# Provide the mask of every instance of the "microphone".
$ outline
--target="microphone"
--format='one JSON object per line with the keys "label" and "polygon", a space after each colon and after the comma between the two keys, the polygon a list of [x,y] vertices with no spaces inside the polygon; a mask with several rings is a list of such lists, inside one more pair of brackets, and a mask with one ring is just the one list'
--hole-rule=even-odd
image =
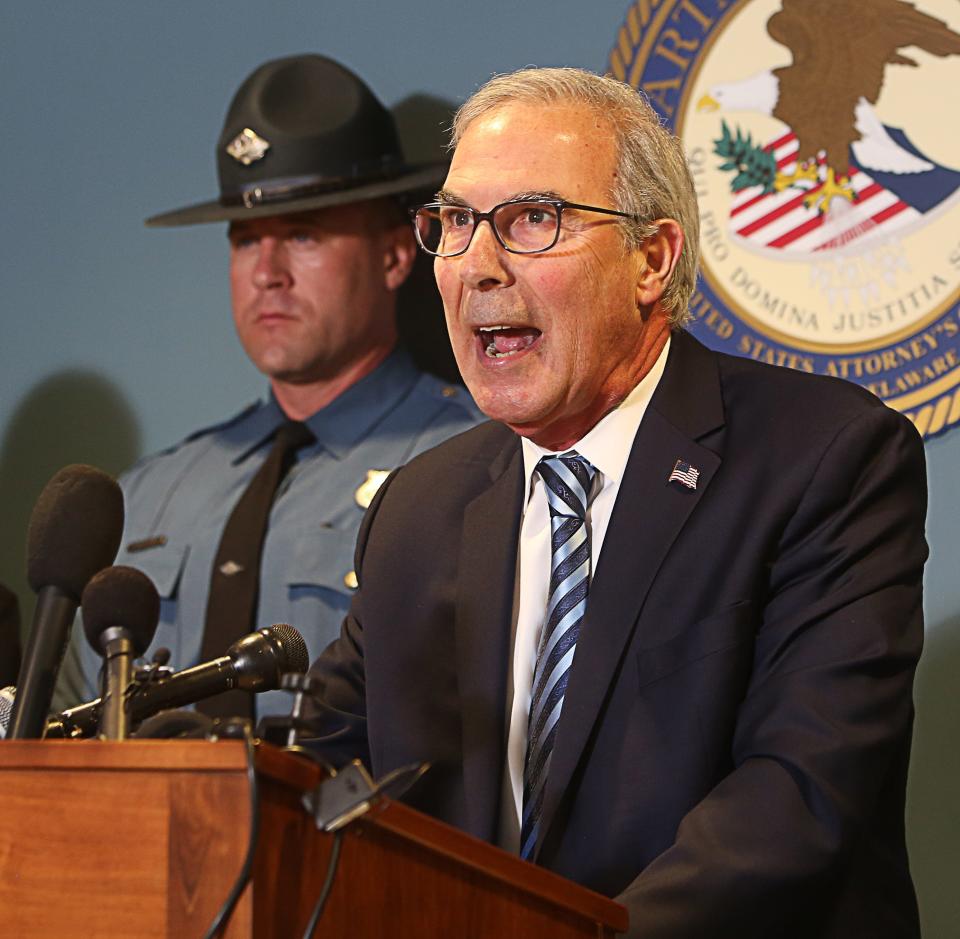
{"label": "microphone", "polygon": [[[291,672],[305,673],[309,664],[308,652],[304,639],[295,628],[286,624],[276,624],[241,638],[231,645],[224,656],[137,686],[129,701],[131,724],[136,724],[162,710],[192,704],[222,692],[237,689],[253,692],[261,692],[278,688],[283,674]],[[90,736],[96,732],[103,704],[100,698],[68,710],[47,722],[47,736],[54,737]]]}
{"label": "microphone", "polygon": [[111,566],[95,574],[83,591],[81,602],[85,635],[96,652],[105,657],[102,717],[99,737],[108,740],[124,740],[129,734],[130,719],[127,691],[133,679],[132,661],[144,653],[152,640],[158,624],[160,605],[159,595],[151,580],[139,570],[123,566]]}
{"label": "microphone", "polygon": [[42,735],[58,672],[66,650],[74,617],[84,588],[94,574],[112,563],[120,544],[124,518],[123,497],[117,482],[97,468],[77,464],[64,467],[46,484],[33,509],[27,535],[27,579],[37,596],[37,605],[17,681],[18,693],[14,702],[9,737],[16,739],[34,739]]}
{"label": "microphone", "polygon": [[0,690],[0,740],[6,737],[16,693],[16,688],[13,686],[6,686]]}

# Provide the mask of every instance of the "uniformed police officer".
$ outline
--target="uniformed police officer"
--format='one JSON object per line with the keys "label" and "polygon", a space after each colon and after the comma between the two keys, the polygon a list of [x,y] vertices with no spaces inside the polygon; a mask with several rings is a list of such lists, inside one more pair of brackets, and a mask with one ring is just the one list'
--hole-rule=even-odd
{"label": "uniformed police officer", "polygon": [[[481,417],[464,390],[419,371],[397,343],[396,297],[417,255],[411,229],[397,197],[438,186],[445,166],[405,164],[392,117],[360,79],[334,61],[316,54],[266,62],[243,83],[231,105],[217,146],[220,198],[148,219],[147,224],[169,226],[228,220],[233,317],[240,341],[252,362],[269,379],[270,397],[222,424],[196,432],[173,448],[143,460],[121,479],[126,501],[126,526],[117,563],[135,566],[150,576],[161,595],[161,619],[153,647],[167,646],[177,669],[196,663],[201,655],[212,577],[229,577],[243,566],[217,555],[228,519],[268,457],[279,427],[291,420],[304,423],[314,439],[300,442],[272,498],[260,555],[255,627],[286,621],[302,631],[312,660],[337,634],[355,584],[353,550],[363,511],[389,471],[414,455],[475,424]],[[100,663],[81,637],[74,644],[61,687],[60,704],[95,697]],[[289,699],[280,691],[258,697],[257,714],[289,710]]]}

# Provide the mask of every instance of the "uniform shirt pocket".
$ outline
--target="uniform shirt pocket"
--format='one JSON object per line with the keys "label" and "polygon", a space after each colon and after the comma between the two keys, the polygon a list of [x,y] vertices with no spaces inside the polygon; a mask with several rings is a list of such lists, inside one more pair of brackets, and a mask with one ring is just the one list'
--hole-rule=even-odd
{"label": "uniform shirt pocket", "polygon": [[353,559],[356,537],[356,533],[341,531],[329,528],[318,528],[302,533],[296,540],[291,558],[286,566],[285,577],[292,600],[322,592],[335,594],[338,599],[337,605],[346,607],[356,587]]}
{"label": "uniform shirt pocket", "polygon": [[117,563],[137,568],[149,577],[154,584],[162,600],[175,598],[189,550],[189,546],[181,542],[168,541],[164,543],[141,551],[131,551],[125,547],[117,559]]}

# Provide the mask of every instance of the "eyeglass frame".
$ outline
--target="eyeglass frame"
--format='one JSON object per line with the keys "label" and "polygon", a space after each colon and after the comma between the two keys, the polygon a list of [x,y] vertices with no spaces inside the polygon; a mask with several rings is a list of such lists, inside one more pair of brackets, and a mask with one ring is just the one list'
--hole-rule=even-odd
{"label": "eyeglass frame", "polygon": [[[624,218],[637,222],[642,221],[642,216],[607,208],[579,204],[560,199],[532,198],[515,198],[499,203],[486,212],[482,212],[470,206],[452,202],[430,202],[408,208],[412,222],[417,243],[427,254],[444,259],[461,256],[468,250],[481,222],[487,221],[497,241],[507,252],[522,255],[530,255],[549,251],[558,243],[562,226],[563,210],[567,208],[582,211],[590,211]],[[493,216],[497,211],[506,206],[518,204],[549,205],[556,209],[557,215],[556,228],[552,242],[544,247],[526,251],[509,247],[494,223]],[[445,207],[466,210],[472,214],[474,221],[473,228],[465,246],[459,251],[449,254],[442,254],[432,251],[423,244],[416,221],[416,216],[421,210],[433,208],[440,209]]]}

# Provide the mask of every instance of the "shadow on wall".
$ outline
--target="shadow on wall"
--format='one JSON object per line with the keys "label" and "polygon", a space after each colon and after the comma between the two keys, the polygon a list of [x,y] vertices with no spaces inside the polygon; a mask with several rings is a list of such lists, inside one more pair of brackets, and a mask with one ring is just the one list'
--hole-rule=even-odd
{"label": "shadow on wall", "polygon": [[919,897],[923,936],[927,939],[945,939],[955,935],[960,918],[960,893],[957,889],[957,873],[960,860],[960,710],[957,691],[960,672],[960,617],[927,629],[925,647],[918,671],[915,689],[916,715],[907,803],[907,827],[912,871]]}
{"label": "shadow on wall", "polygon": [[[398,326],[402,342],[408,348],[419,367],[448,381],[461,382],[447,334],[441,301],[434,280],[432,259],[420,250],[411,275],[398,293]],[[448,157],[446,150],[448,131],[456,105],[449,101],[427,95],[417,94],[406,98],[396,104],[392,110],[407,161],[411,163],[447,162]],[[428,191],[409,195],[409,204],[430,201],[436,193]]]}
{"label": "shadow on wall", "polygon": [[141,432],[133,411],[117,387],[97,373],[70,369],[50,376],[25,395],[5,430],[0,448],[0,581],[19,595],[22,632],[27,629],[33,615],[34,597],[25,579],[26,534],[32,509],[39,494],[51,477],[64,466],[73,463],[87,463],[115,475],[130,466],[140,454]]}
{"label": "shadow on wall", "polygon": [[405,157],[409,163],[423,163],[447,161],[449,156],[446,150],[453,114],[458,105],[449,100],[430,95],[417,93],[404,98],[391,108],[397,127]]}

